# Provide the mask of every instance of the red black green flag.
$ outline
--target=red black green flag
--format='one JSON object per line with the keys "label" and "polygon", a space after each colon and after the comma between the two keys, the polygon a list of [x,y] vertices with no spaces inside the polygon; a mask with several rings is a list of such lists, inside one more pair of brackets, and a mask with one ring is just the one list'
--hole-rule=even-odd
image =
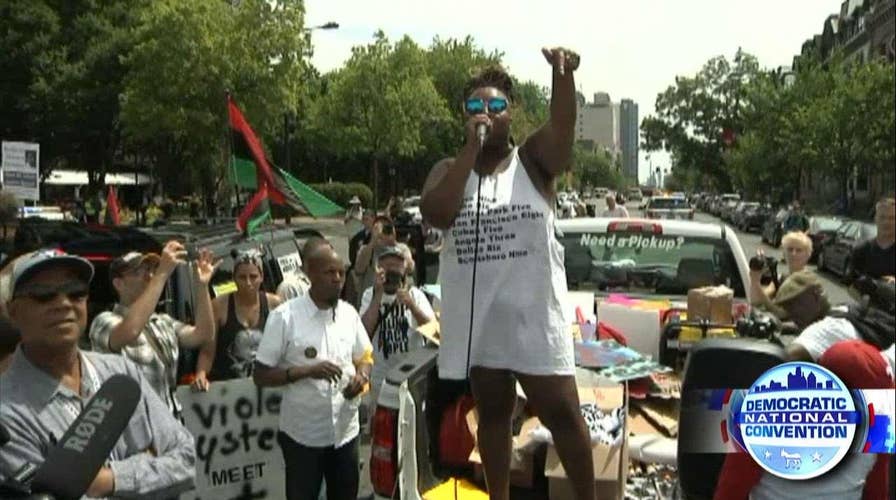
{"label": "red black green flag", "polygon": [[229,121],[232,133],[232,161],[250,161],[255,164],[257,179],[257,192],[243,210],[237,221],[237,226],[240,231],[251,233],[265,220],[270,216],[270,202],[288,205],[303,215],[310,213],[301,200],[289,186],[281,171],[272,167],[255,133],[232,98],[228,95],[228,103]]}

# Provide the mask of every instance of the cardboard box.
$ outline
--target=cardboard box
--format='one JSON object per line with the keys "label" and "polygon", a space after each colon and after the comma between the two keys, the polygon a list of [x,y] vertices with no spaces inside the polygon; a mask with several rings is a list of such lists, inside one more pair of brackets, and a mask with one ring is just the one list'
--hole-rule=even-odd
{"label": "cardboard box", "polygon": [[692,321],[701,320],[707,320],[712,323],[723,324],[732,324],[733,292],[730,288],[723,286],[717,286],[715,287],[704,287],[692,289],[688,291],[687,314],[688,319]]}
{"label": "cardboard box", "polygon": [[[627,439],[629,428],[627,417],[621,430],[623,437],[621,446],[612,447],[598,443],[592,446],[593,471],[595,476],[598,499],[623,499],[626,479],[629,466],[628,461]],[[601,410],[608,411],[621,407],[628,407],[625,385],[602,382],[596,386],[579,386],[579,395],[581,403],[594,402]],[[553,445],[549,445],[545,462],[545,475],[549,480],[549,494],[551,500],[565,500],[575,498],[571,484]]]}
{"label": "cardboard box", "polygon": [[[513,437],[513,443],[510,472],[510,485],[525,488],[532,488],[535,481],[535,475],[534,458],[537,446],[530,439],[530,432],[541,424],[535,416],[523,421],[519,435]],[[482,477],[481,458],[477,445],[468,459],[474,464],[474,474],[477,478]],[[468,412],[467,419],[468,427],[475,438],[478,427],[478,416],[475,411]]]}

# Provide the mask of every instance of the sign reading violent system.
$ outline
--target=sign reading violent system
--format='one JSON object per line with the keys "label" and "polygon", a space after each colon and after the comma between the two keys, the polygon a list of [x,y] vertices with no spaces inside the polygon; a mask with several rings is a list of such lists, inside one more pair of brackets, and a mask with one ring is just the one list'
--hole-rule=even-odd
{"label": "sign reading violent system", "polygon": [[39,201],[39,158],[40,146],[36,143],[2,141],[2,170],[2,182],[4,190],[11,191],[18,199]]}
{"label": "sign reading violent system", "polygon": [[197,460],[196,465],[196,489],[181,496],[181,500],[229,500],[271,498],[285,498],[285,466],[276,439],[282,390],[257,387],[250,378],[212,383],[208,392],[193,392],[189,386],[180,386],[176,394],[183,405],[183,415],[186,426],[195,438]]}

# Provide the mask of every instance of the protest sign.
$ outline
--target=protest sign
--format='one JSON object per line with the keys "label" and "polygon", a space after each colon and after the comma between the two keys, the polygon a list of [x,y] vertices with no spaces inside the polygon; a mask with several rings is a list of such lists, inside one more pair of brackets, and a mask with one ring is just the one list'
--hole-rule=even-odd
{"label": "protest sign", "polygon": [[208,392],[193,392],[189,386],[179,386],[177,396],[183,405],[183,415],[186,427],[195,438],[197,459],[196,466],[196,489],[181,496],[181,500],[195,500],[210,499],[231,500],[257,498],[285,498],[285,467],[276,438],[283,390],[279,388],[260,388],[250,378],[212,383]]}
{"label": "protest sign", "polygon": [[39,201],[39,161],[40,145],[36,143],[2,141],[2,163],[0,163],[0,171],[2,171],[2,181],[4,189],[12,193],[19,199]]}

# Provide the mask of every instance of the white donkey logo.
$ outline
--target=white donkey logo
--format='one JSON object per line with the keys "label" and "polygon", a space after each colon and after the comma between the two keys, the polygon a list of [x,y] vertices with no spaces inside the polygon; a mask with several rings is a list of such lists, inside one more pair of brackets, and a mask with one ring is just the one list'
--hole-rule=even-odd
{"label": "white donkey logo", "polygon": [[781,457],[785,459],[785,468],[794,468],[796,469],[801,467],[801,455],[798,453],[789,453],[782,449],[781,452]]}

